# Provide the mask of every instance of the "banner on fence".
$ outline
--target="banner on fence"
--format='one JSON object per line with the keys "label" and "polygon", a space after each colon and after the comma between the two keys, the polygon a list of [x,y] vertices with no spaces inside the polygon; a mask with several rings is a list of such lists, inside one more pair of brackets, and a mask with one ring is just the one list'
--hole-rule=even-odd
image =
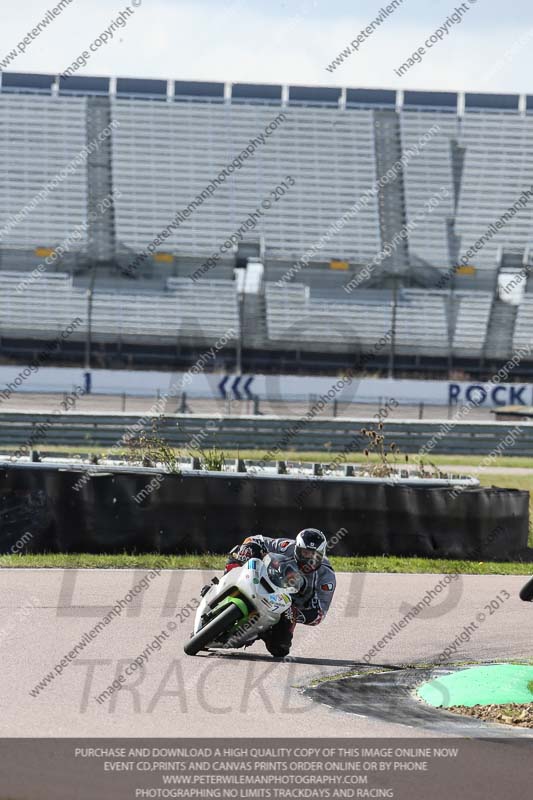
{"label": "banner on fence", "polygon": [[[475,402],[481,406],[489,408],[507,405],[533,405],[533,384],[456,382],[428,380],[404,380],[371,378],[351,379],[343,376],[247,375],[240,376],[206,372],[194,367],[187,372],[139,371],[121,370],[92,370],[90,377],[91,392],[95,394],[180,397],[184,391],[189,398],[251,400],[256,396],[261,400],[274,400],[307,402],[323,396],[343,402],[380,405],[393,398],[401,405],[425,404],[443,406]],[[43,367],[32,372],[27,366],[0,366],[0,405],[15,392],[70,392],[73,386],[88,386],[87,374],[82,369]]]}

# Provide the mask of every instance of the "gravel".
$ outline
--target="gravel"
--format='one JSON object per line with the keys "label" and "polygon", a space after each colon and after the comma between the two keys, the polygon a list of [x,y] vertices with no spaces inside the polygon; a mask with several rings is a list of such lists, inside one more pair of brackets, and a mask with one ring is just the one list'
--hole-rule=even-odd
{"label": "gravel", "polygon": [[460,706],[449,707],[445,710],[464,715],[476,717],[487,722],[496,722],[526,728],[533,728],[533,703],[526,704],[506,704],[502,705],[494,704],[486,706],[477,705],[472,707]]}

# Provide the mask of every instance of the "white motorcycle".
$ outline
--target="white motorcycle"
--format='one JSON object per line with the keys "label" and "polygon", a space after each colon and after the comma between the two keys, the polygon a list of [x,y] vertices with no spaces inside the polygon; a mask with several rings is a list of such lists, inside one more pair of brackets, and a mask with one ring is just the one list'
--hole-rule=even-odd
{"label": "white motorcycle", "polygon": [[279,622],[282,616],[292,606],[292,596],[300,591],[304,583],[304,579],[293,560],[276,554],[267,554],[264,559],[252,558],[242,566],[233,568],[219,580],[213,578],[213,585],[206,589],[196,614],[193,636],[184,646],[184,652],[188,655],[196,655],[200,650],[237,648],[250,644]]}

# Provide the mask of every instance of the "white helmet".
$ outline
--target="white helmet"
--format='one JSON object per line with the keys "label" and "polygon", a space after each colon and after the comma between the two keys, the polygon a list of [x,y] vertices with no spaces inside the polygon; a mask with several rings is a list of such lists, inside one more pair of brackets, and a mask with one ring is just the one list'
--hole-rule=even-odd
{"label": "white helmet", "polygon": [[321,565],[326,552],[327,544],[327,540],[324,534],[320,530],[311,528],[301,530],[296,537],[294,555],[299,567],[304,572],[309,572],[317,570]]}

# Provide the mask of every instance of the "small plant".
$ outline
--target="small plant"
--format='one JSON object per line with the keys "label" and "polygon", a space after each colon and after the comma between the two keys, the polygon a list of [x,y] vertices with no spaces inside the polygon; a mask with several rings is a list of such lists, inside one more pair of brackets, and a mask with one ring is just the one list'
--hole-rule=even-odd
{"label": "small plant", "polygon": [[[378,456],[378,463],[369,465],[368,469],[371,477],[390,477],[399,469],[400,463],[396,460],[401,458],[402,452],[394,441],[388,446],[385,438],[384,423],[380,420],[377,431],[362,429],[360,433],[367,438],[367,446],[364,451],[365,456],[369,457],[371,453]],[[415,455],[414,460],[417,470],[413,473],[413,477],[426,478],[449,478],[447,474],[443,472],[432,462],[427,463],[421,458]],[[404,454],[404,462],[409,464],[409,454]]]}
{"label": "small plant", "polygon": [[417,467],[416,476],[422,478],[448,478],[449,476],[443,472],[432,462],[425,462],[423,458],[416,459]]}
{"label": "small plant", "polygon": [[138,434],[130,437],[126,440],[126,459],[135,463],[140,463],[144,466],[155,466],[162,463],[169,473],[180,474],[179,457],[179,451],[174,450],[161,436],[158,429],[160,418],[155,418],[152,423],[152,432],[149,434],[143,430]]}
{"label": "small plant", "polygon": [[394,461],[390,462],[388,456],[396,457],[399,453],[396,443],[391,444],[388,451],[383,430],[383,422],[379,422],[377,431],[373,430],[362,429],[361,434],[367,438],[367,446],[364,451],[365,456],[369,457],[371,453],[377,455],[379,459],[378,463],[369,465],[369,472],[372,477],[389,477],[393,475],[397,466]]}
{"label": "small plant", "polygon": [[226,456],[224,451],[220,450],[215,446],[213,446],[208,450],[199,449],[200,456],[201,468],[207,471],[222,471],[226,461]]}

